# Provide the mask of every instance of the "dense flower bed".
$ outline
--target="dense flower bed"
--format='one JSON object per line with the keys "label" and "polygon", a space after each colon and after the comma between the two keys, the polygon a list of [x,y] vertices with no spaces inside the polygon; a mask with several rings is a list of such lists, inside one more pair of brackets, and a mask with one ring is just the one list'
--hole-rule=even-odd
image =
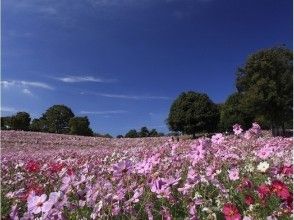
{"label": "dense flower bed", "polygon": [[168,140],[161,144],[152,144],[154,139],[143,139],[138,146],[126,147],[111,146],[79,148],[72,149],[68,146],[40,150],[26,146],[24,151],[14,146],[10,151],[7,147],[1,158],[2,183],[1,194],[2,201],[1,206],[2,216],[14,219],[143,219],[223,219],[231,220],[246,219],[292,219],[293,204],[292,184],[293,180],[292,147],[292,138],[274,138],[261,136],[259,126],[254,123],[252,128],[244,133],[240,126],[234,125],[234,135],[226,136],[219,134],[214,135],[211,139],[205,138],[175,142]]}

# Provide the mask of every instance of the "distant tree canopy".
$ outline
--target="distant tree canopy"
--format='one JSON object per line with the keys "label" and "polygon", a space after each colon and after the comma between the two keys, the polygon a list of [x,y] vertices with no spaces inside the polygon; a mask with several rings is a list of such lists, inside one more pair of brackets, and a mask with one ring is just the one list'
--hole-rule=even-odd
{"label": "distant tree canopy", "polygon": [[24,112],[18,112],[17,114],[11,117],[11,128],[15,130],[29,130],[29,129],[31,118],[29,114],[30,113]]}
{"label": "distant tree canopy", "polygon": [[[44,114],[40,118],[36,118],[31,121],[30,115],[25,112],[19,112],[15,115],[5,117],[1,117],[1,130],[21,130],[39,132],[47,132],[65,134],[70,134],[88,136],[93,136],[93,132],[89,126],[90,124],[88,117],[74,117],[74,114],[70,108],[64,105],[53,105],[52,107],[48,108]],[[109,137],[112,136],[108,134],[105,136]]]}
{"label": "distant tree canopy", "polygon": [[135,138],[139,137],[139,136],[138,132],[134,129],[132,129],[126,133],[125,137],[128,138]]}
{"label": "distant tree canopy", "polygon": [[30,130],[36,132],[46,132],[48,131],[47,126],[46,120],[42,117],[38,119],[33,119],[30,125]]}
{"label": "distant tree canopy", "polygon": [[221,106],[220,111],[220,126],[221,130],[231,130],[234,124],[238,124],[242,125],[242,127],[246,129],[251,127],[251,125],[254,119],[254,117],[251,113],[251,115],[243,109],[241,104],[243,96],[243,94],[239,93],[234,93],[228,97],[225,103]]}
{"label": "distant tree canopy", "polygon": [[212,102],[206,94],[189,91],[190,92],[184,92],[173,102],[168,116],[167,123],[171,131],[179,131],[188,134],[192,134],[194,137],[196,132],[202,132],[204,131],[209,132],[214,131],[217,129],[219,118],[219,113],[217,105]]}
{"label": "distant tree canopy", "polygon": [[46,126],[48,130],[48,132],[55,133],[69,133],[69,123],[70,119],[74,117],[74,115],[71,109],[68,107],[64,105],[55,105],[51,107],[43,114],[43,118],[45,121]]}
{"label": "distant tree canopy", "polygon": [[150,130],[145,126],[141,128],[140,131],[135,130],[137,129],[132,129],[128,132],[126,133],[125,137],[127,138],[131,138],[148,137],[157,137],[164,136],[164,133],[158,133],[156,129],[152,129]]}
{"label": "distant tree canopy", "polygon": [[90,127],[89,128],[90,123],[88,119],[88,117],[84,116],[86,117],[74,117],[69,120],[69,126],[70,132],[68,133],[75,135],[92,136],[93,134],[93,132]]}
{"label": "distant tree canopy", "polygon": [[266,49],[259,51],[250,56],[243,67],[238,69],[237,75],[236,86],[238,90],[243,96],[241,105],[244,110],[254,115],[258,118],[262,118],[270,123],[272,130],[274,136],[281,134],[278,132],[282,129],[285,134],[285,124],[286,124],[293,120],[293,52],[287,48],[281,47],[273,47],[275,48]]}
{"label": "distant tree canopy", "polygon": [[5,116],[7,117],[1,117],[1,130],[6,130],[11,129],[11,117],[9,116]]}
{"label": "distant tree canopy", "polygon": [[30,124],[31,118],[28,112],[17,112],[16,114],[11,116],[1,117],[1,129],[4,130],[21,130],[26,131],[30,129]]}

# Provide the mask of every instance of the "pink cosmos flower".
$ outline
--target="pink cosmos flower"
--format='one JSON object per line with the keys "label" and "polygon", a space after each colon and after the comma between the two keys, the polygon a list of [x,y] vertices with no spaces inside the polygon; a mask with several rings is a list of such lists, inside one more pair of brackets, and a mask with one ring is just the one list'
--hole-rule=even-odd
{"label": "pink cosmos flower", "polygon": [[239,124],[235,124],[233,127],[234,134],[237,135],[241,134],[243,130]]}
{"label": "pink cosmos flower", "polygon": [[60,192],[51,192],[49,196],[49,197],[48,201],[44,202],[42,209],[42,211],[47,213],[48,212],[52,209],[53,205],[59,200],[60,196]]}
{"label": "pink cosmos flower", "polygon": [[234,204],[228,203],[226,204],[225,204],[223,208],[223,212],[225,216],[225,219],[228,220],[241,220],[241,216],[237,208]]}
{"label": "pink cosmos flower", "polygon": [[169,185],[168,183],[165,179],[161,178],[157,178],[156,180],[152,181],[151,186],[151,191],[155,193],[156,193],[158,198],[163,198],[161,197],[167,198],[169,197],[171,192],[170,191]]}
{"label": "pink cosmos flower", "polygon": [[258,134],[261,132],[261,128],[258,123],[254,122],[252,125],[252,128],[250,129],[253,133],[257,135]]}
{"label": "pink cosmos flower", "polygon": [[216,133],[218,134],[213,135],[211,139],[212,142],[216,144],[221,144],[224,140],[224,138],[222,134],[220,133]]}
{"label": "pink cosmos flower", "polygon": [[33,194],[31,194],[28,198],[27,204],[28,208],[28,211],[33,213],[36,214],[37,214],[43,211],[44,206],[43,206],[46,200],[47,196],[46,194],[42,194],[41,196],[37,196]]}
{"label": "pink cosmos flower", "polygon": [[125,174],[129,172],[132,167],[132,164],[130,160],[124,160],[114,165],[113,166],[113,174],[115,177],[119,177],[124,175]]}
{"label": "pink cosmos flower", "polygon": [[255,154],[260,158],[263,159],[266,159],[272,155],[273,151],[273,149],[267,145],[263,147]]}
{"label": "pink cosmos flower", "polygon": [[190,157],[192,161],[192,165],[194,166],[200,161],[204,159],[206,151],[204,150],[202,145],[198,145],[198,146],[194,148],[194,149],[191,153]]}
{"label": "pink cosmos flower", "polygon": [[258,188],[257,190],[258,192],[259,198],[263,200],[264,198],[265,200],[265,197],[269,195],[271,191],[269,185],[265,184],[261,184]]}
{"label": "pink cosmos flower", "polygon": [[239,178],[239,169],[237,168],[233,168],[228,171],[229,173],[229,179],[233,181],[240,179]]}

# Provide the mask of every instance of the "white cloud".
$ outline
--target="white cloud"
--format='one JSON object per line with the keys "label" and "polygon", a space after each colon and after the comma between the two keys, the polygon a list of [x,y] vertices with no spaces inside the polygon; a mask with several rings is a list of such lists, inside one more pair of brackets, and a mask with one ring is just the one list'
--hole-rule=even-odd
{"label": "white cloud", "polygon": [[102,93],[84,92],[79,93],[82,94],[87,94],[100,96],[105,97],[111,98],[124,99],[142,100],[168,100],[171,98],[164,96],[142,96],[134,95],[116,94]]}
{"label": "white cloud", "polygon": [[104,79],[91,76],[66,76],[64,77],[55,77],[54,79],[67,83],[71,83],[86,82],[95,82],[102,83],[113,82],[117,80],[111,79]]}
{"label": "white cloud", "polygon": [[25,88],[21,91],[25,94],[31,96],[33,96],[33,94],[29,89]]}
{"label": "white cloud", "polygon": [[47,84],[42,82],[28,81],[13,80],[7,81],[6,82],[5,80],[0,82],[4,89],[5,88],[14,88],[12,87],[23,88],[23,89],[27,88],[27,89],[31,87],[40,88],[42,89],[53,90],[54,88]]}
{"label": "white cloud", "polygon": [[120,114],[127,113],[127,111],[123,110],[108,110],[106,111],[82,111],[79,113],[84,114],[92,114],[101,115],[116,114]]}
{"label": "white cloud", "polygon": [[1,112],[5,112],[14,113],[18,111],[14,108],[12,107],[9,107],[1,106],[0,109]]}

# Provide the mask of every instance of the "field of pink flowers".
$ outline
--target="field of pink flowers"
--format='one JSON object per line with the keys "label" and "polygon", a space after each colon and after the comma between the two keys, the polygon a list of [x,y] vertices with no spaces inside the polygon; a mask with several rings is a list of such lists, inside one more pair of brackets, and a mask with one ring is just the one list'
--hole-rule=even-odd
{"label": "field of pink flowers", "polygon": [[1,207],[2,219],[160,219],[218,219],[235,220],[244,219],[248,220],[267,219],[292,219],[293,207],[293,187],[292,138],[270,137],[262,136],[260,128],[255,122],[251,129],[245,132],[238,124],[234,126],[234,135],[224,136],[218,133],[210,138],[202,138],[195,140],[182,140],[176,143],[167,138],[117,139],[94,138],[26,132],[3,131],[1,135],[2,142],[1,167]]}

